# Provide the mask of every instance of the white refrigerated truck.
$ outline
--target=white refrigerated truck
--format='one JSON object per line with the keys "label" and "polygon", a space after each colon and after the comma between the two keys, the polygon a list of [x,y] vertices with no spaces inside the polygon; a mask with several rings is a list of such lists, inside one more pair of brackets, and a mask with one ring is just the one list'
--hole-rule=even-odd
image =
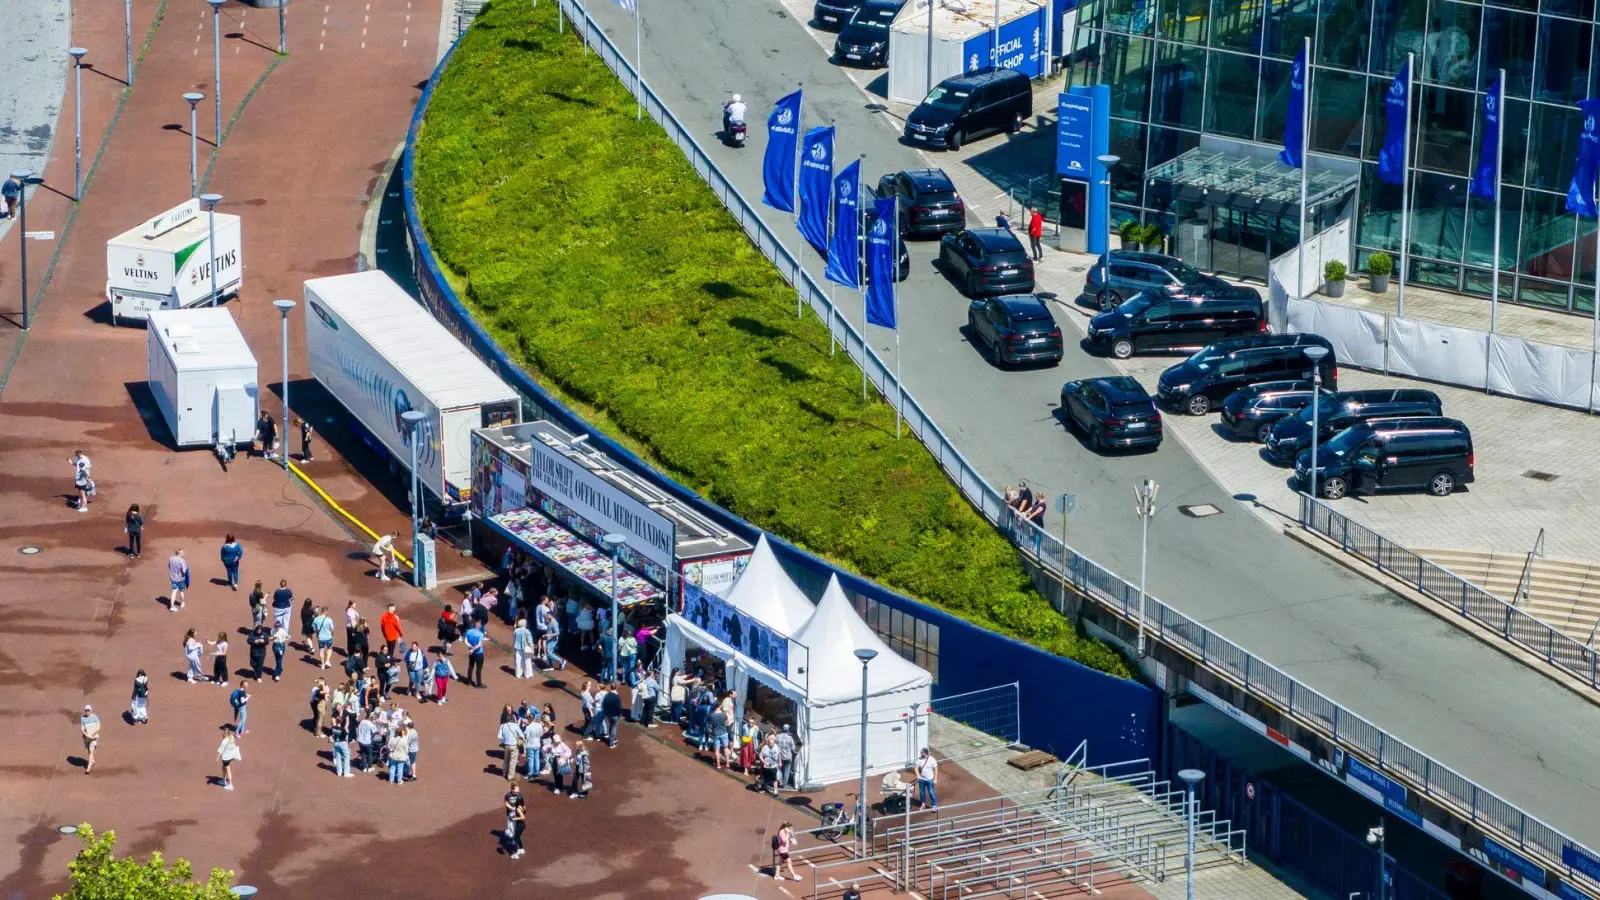
{"label": "white refrigerated truck", "polygon": [[222,307],[186,310],[156,310],[148,317],[147,368],[150,389],[177,447],[214,446],[220,441],[229,444],[249,441],[254,432],[258,408],[257,362],[230,311]]}
{"label": "white refrigerated truck", "polygon": [[242,285],[241,229],[239,216],[215,212],[216,249],[210,248],[210,215],[201,211],[199,199],[191,199],[107,241],[107,273],[106,296],[110,304],[114,325],[126,320],[145,321],[152,310],[188,308],[210,300],[212,284],[211,266],[216,266],[216,285],[219,298],[237,294]]}
{"label": "white refrigerated truck", "polygon": [[410,470],[411,450],[403,413],[414,408],[424,413],[418,450],[418,466],[425,488],[447,504],[470,500],[472,480],[471,436],[474,429],[522,421],[519,396],[389,277],[379,270],[307,280],[304,285],[306,342],[311,374],[349,411],[363,435],[378,444],[406,471]]}

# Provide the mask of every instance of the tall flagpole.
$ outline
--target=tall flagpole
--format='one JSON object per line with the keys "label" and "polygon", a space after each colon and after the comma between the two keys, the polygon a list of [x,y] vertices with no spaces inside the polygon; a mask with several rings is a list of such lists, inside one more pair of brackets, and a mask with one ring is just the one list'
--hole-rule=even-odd
{"label": "tall flagpole", "polygon": [[[1498,295],[1501,267],[1501,211],[1502,181],[1501,168],[1503,157],[1505,79],[1507,71],[1500,69],[1498,73],[1498,89],[1496,97],[1496,145],[1494,197],[1493,257],[1490,336],[1486,342],[1486,351],[1492,358],[1493,337],[1497,329]],[[1486,356],[1486,375],[1485,390],[1489,392],[1488,361]]]}
{"label": "tall flagpole", "polygon": [[[860,196],[858,192],[858,234],[862,251],[858,263],[858,282],[863,308],[863,326],[861,334],[863,349],[860,365],[862,376],[862,393],[863,401],[868,400],[868,387],[866,343],[866,310],[868,285],[866,275],[871,270],[867,262],[867,252],[870,252],[870,242],[866,226],[866,213],[865,204],[860,201]],[[860,159],[864,164],[865,154],[860,154]],[[860,169],[858,167],[858,190]]]}
{"label": "tall flagpole", "polygon": [[[833,234],[837,227],[836,214],[839,199],[835,196],[836,189],[830,176],[829,183],[830,199],[829,197],[825,248],[826,246],[831,254]],[[834,306],[835,289],[836,285],[827,275],[825,270],[824,277],[828,284],[828,294],[827,298],[829,309],[828,326],[830,334],[830,356],[833,352],[832,326],[832,310]],[[827,268],[827,256],[824,254],[824,267]]]}
{"label": "tall flagpole", "polygon": [[1405,106],[1404,140],[1402,158],[1402,222],[1400,256],[1400,269],[1398,281],[1398,317],[1405,318],[1405,293],[1409,238],[1409,172],[1411,160],[1411,129],[1412,115],[1410,110],[1415,81],[1414,64],[1414,54],[1408,52],[1406,65],[1407,83]]}
{"label": "tall flagpole", "polygon": [[1302,74],[1303,80],[1300,138],[1301,149],[1300,168],[1299,238],[1297,253],[1297,299],[1305,299],[1305,241],[1309,159],[1309,123],[1312,93],[1311,74],[1312,68],[1311,39],[1308,35],[1304,40],[1303,48],[1305,68]]}
{"label": "tall flagpole", "polygon": [[896,413],[896,438],[900,440],[902,428],[904,391],[901,376],[900,327],[898,317],[897,293],[898,259],[900,248],[900,238],[898,224],[898,194],[894,199],[894,207],[891,249],[891,263],[889,277],[891,293],[891,306],[894,316],[895,351],[896,365],[895,376],[897,392]]}
{"label": "tall flagpole", "polygon": [[636,80],[636,121],[642,120],[642,98],[644,88],[642,78],[642,13],[641,0],[633,0],[636,40],[635,72]]}
{"label": "tall flagpole", "polygon": [[[804,104],[802,92],[801,101],[797,108],[794,174],[793,203],[794,222],[798,233],[801,202],[799,186],[803,139],[805,133],[803,112]],[[802,231],[797,260],[797,270],[795,284],[797,295],[797,319],[803,318],[804,286],[804,271],[803,267],[804,251],[807,242]],[[799,87],[803,91],[803,81]]]}

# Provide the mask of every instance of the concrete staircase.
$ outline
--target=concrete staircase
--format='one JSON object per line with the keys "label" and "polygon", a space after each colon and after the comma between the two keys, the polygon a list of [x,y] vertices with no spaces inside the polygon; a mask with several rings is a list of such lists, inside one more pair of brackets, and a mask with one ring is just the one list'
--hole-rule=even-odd
{"label": "concrete staircase", "polygon": [[1600,618],[1600,565],[1585,562],[1536,557],[1532,564],[1527,598],[1517,598],[1517,589],[1528,560],[1528,554],[1452,549],[1414,549],[1416,553],[1507,602],[1515,601],[1518,608],[1536,617],[1580,642],[1586,643]]}

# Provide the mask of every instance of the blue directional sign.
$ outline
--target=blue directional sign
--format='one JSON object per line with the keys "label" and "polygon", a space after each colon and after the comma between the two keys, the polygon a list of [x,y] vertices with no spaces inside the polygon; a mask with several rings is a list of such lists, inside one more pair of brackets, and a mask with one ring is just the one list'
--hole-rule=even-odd
{"label": "blue directional sign", "polygon": [[1092,125],[1094,118],[1094,98],[1090,96],[1074,95],[1061,93],[1058,102],[1058,124],[1056,169],[1059,174],[1083,180],[1092,180],[1094,154],[1091,141]]}

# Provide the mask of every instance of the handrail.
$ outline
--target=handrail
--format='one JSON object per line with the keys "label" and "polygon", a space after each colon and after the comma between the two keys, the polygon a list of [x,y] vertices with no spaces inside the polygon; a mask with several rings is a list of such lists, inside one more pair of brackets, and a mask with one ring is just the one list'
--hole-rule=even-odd
{"label": "handrail", "polygon": [[1519,603],[1523,599],[1530,599],[1530,585],[1533,562],[1536,556],[1541,558],[1545,555],[1544,551],[1545,537],[1545,529],[1541,527],[1537,535],[1533,550],[1529,552],[1513,599],[1513,604]]}

